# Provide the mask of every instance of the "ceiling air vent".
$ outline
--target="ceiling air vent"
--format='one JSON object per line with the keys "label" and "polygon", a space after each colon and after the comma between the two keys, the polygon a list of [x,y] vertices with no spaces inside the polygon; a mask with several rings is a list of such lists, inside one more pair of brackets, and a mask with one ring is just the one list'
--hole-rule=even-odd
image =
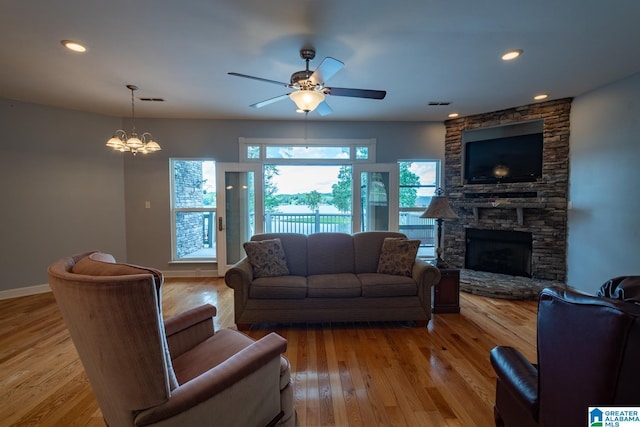
{"label": "ceiling air vent", "polygon": [[446,106],[451,104],[451,102],[436,101],[432,101],[427,104],[430,106]]}
{"label": "ceiling air vent", "polygon": [[154,98],[144,97],[140,97],[139,100],[142,101],[159,102],[163,102],[166,101],[162,98]]}

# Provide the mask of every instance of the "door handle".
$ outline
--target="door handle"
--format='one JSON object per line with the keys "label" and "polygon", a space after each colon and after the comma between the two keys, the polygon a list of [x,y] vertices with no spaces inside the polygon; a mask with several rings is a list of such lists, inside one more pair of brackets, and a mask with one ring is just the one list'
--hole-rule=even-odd
{"label": "door handle", "polygon": [[223,219],[224,218],[220,217],[218,219],[218,230],[221,231],[223,230]]}

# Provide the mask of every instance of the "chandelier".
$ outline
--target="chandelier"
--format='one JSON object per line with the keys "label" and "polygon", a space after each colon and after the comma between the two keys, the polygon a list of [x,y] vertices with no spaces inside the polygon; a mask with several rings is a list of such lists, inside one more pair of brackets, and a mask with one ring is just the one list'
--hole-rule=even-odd
{"label": "chandelier", "polygon": [[138,153],[146,154],[161,150],[160,145],[152,139],[152,135],[146,131],[139,137],[136,132],[135,122],[134,91],[139,89],[134,85],[128,85],[126,86],[131,92],[132,127],[132,130],[130,136],[123,130],[116,130],[113,136],[107,141],[106,146],[110,147],[116,151],[125,152],[131,152],[134,156]]}

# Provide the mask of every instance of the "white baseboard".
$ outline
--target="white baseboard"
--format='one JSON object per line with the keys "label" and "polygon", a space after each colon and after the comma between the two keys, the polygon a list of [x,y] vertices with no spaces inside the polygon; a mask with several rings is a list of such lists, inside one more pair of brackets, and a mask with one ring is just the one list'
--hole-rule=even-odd
{"label": "white baseboard", "polygon": [[166,278],[189,278],[212,277],[219,277],[218,270],[200,269],[194,270],[173,270],[163,271],[163,276]]}
{"label": "white baseboard", "polygon": [[0,300],[15,298],[25,296],[38,294],[52,291],[48,283],[42,285],[38,285],[26,287],[0,291]]}
{"label": "white baseboard", "polygon": [[[0,291],[0,300],[8,299],[38,294],[52,291],[48,283],[42,285],[38,285]],[[195,270],[165,271],[162,272],[165,278],[189,278],[212,277],[219,277],[217,269],[215,270],[204,270],[199,269]]]}

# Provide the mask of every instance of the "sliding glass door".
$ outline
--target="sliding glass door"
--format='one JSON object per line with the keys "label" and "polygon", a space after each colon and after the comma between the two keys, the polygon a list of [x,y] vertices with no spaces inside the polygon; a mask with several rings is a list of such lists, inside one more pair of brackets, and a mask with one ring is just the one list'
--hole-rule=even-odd
{"label": "sliding glass door", "polygon": [[217,163],[217,192],[218,214],[216,226],[218,255],[218,274],[222,277],[229,267],[244,257],[243,243],[249,240],[252,235],[262,232],[263,205],[262,164]]}

